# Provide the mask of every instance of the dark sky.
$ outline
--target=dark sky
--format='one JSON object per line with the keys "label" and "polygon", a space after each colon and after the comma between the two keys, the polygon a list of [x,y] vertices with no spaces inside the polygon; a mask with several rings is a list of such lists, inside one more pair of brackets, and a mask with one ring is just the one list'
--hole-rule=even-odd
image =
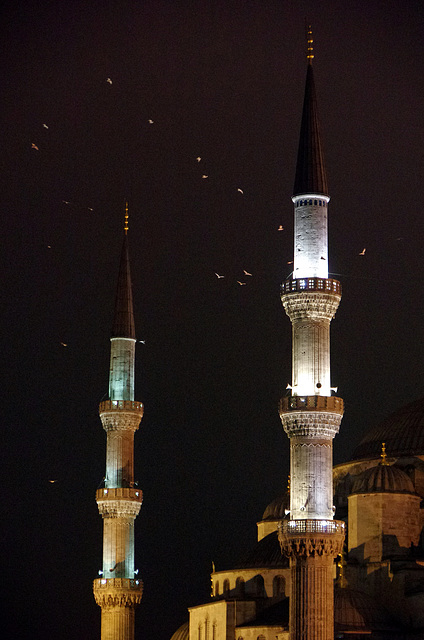
{"label": "dark sky", "polygon": [[[109,341],[126,198],[130,208],[130,244],[137,336],[146,343],[137,345],[136,398],[145,402],[145,415],[136,437],[135,469],[146,499],[136,523],[136,564],[145,583],[145,595],[137,613],[136,638],[167,640],[186,617],[186,608],[208,599],[211,562],[224,569],[256,540],[255,524],[268,503],[286,486],[289,446],[276,407],[291,377],[291,327],[279,300],[279,284],[290,275],[293,240],[292,190],[306,68],[304,28],[305,16],[313,24],[315,52],[314,66],[330,190],[330,271],[343,283],[342,303],[332,324],[332,381],[347,404],[340,434],[334,442],[335,462],[347,460],[364,432],[396,408],[423,395],[423,113],[423,3],[405,0],[275,1],[42,1],[9,2],[1,15],[1,161],[0,206],[2,218],[2,479],[2,604],[8,611],[2,638],[79,640],[100,637],[100,611],[92,597],[91,582],[101,565],[102,527],[94,496],[105,470],[105,436],[96,410],[108,386]],[[253,274],[239,287],[245,269]]]}

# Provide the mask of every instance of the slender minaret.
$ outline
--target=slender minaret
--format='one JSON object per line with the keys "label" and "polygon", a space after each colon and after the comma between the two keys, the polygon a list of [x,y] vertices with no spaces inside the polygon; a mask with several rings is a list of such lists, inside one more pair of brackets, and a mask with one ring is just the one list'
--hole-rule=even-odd
{"label": "slender minaret", "polygon": [[96,500],[103,519],[103,569],[98,573],[102,576],[94,581],[93,589],[96,602],[101,608],[101,640],[134,640],[134,618],[135,608],[141,601],[143,585],[134,568],[134,521],[140,510],[142,499],[142,492],[134,481],[134,432],[138,429],[143,413],[143,404],[134,400],[135,333],[127,236],[128,228],[128,205],[126,205],[124,235],[119,271],[112,333],[109,381],[109,400],[100,403],[99,412],[103,427],[107,435],[105,487],[96,491]]}
{"label": "slender minaret", "polygon": [[290,618],[290,640],[329,640],[333,638],[333,580],[334,558],[341,553],[344,536],[344,523],[333,521],[332,461],[332,440],[339,429],[343,413],[343,400],[331,395],[330,368],[330,321],[334,316],[341,298],[340,282],[328,278],[328,251],[327,210],[329,198],[320,137],[312,62],[313,56],[311,27],[308,31],[307,75],[294,189],[294,248],[293,277],[283,283],[281,297],[284,308],[292,323],[292,383],[288,386],[289,394],[280,401],[280,415],[284,429],[290,440],[290,519],[281,522],[279,534],[282,550],[290,557],[291,577]]}

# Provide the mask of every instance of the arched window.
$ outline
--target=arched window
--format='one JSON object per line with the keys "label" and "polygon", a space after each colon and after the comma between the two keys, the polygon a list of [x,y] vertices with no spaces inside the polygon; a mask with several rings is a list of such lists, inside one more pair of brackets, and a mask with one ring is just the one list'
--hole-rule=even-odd
{"label": "arched window", "polygon": [[256,575],[253,580],[254,580],[255,590],[255,595],[259,597],[265,597],[264,578],[260,575]]}
{"label": "arched window", "polygon": [[219,595],[219,581],[216,581],[215,586],[214,595],[217,596]]}
{"label": "arched window", "polygon": [[238,577],[236,581],[236,585],[237,593],[240,597],[244,598],[245,596],[245,582],[243,578],[242,577]]}
{"label": "arched window", "polygon": [[228,579],[225,579],[223,585],[223,595],[228,594],[228,593],[230,589],[230,584]]}
{"label": "arched window", "polygon": [[273,597],[285,596],[285,580],[283,576],[278,575],[274,577],[273,582]]}

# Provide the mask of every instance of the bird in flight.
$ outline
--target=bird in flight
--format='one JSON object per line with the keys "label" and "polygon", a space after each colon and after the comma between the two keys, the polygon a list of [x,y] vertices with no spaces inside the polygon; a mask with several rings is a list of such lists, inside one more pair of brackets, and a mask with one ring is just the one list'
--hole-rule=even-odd
{"label": "bird in flight", "polygon": [[293,264],[293,261],[287,261],[287,264]]}
{"label": "bird in flight", "polygon": [[237,281],[238,284],[242,286],[247,284],[245,282]]}
{"label": "bird in flight", "polygon": [[284,229],[282,225],[281,224],[278,228],[278,231],[283,231]]}
{"label": "bird in flight", "polygon": [[47,124],[43,123],[43,127],[46,129],[48,129],[49,128]]}
{"label": "bird in flight", "polygon": [[89,211],[94,211],[94,209],[90,207],[87,207]]}
{"label": "bird in flight", "polygon": [[198,163],[199,162],[201,161],[201,157],[197,157],[196,159]]}
{"label": "bird in flight", "polygon": [[111,85],[112,85],[112,81],[111,78],[108,77],[106,81],[108,83]]}
{"label": "bird in flight", "polygon": [[223,275],[221,275],[217,273],[214,274],[216,275],[218,279],[226,277]]}
{"label": "bird in flight", "polygon": [[365,255],[366,249],[365,247],[359,254],[359,255],[363,255],[361,256]]}
{"label": "bird in flight", "polygon": [[61,342],[60,343],[63,347],[67,347],[69,345],[67,343]]}
{"label": "bird in flight", "polygon": [[138,340],[139,343],[145,344],[146,341],[144,340]]}
{"label": "bird in flight", "polygon": [[243,190],[239,188],[236,190],[242,194],[244,194]]}
{"label": "bird in flight", "polygon": [[71,204],[70,203],[69,201],[62,200],[62,204],[63,203],[67,205]]}
{"label": "bird in flight", "polygon": [[39,150],[38,146],[33,143],[32,144],[31,148],[37,150]]}
{"label": "bird in flight", "polygon": [[149,124],[153,124],[155,122],[151,119],[148,120]]}
{"label": "bird in flight", "polygon": [[252,276],[253,275],[245,270],[243,270],[244,275],[248,276]]}
{"label": "bird in flight", "polygon": [[204,179],[208,178],[208,175],[203,174],[202,177],[202,179]]}
{"label": "bird in flight", "polygon": [[49,480],[50,483],[54,483],[57,481],[55,480]]}

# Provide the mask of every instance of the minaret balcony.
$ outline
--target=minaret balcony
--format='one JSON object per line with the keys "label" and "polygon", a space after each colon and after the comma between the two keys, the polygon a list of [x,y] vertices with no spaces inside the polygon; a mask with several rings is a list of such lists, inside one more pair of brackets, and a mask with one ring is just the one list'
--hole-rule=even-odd
{"label": "minaret balcony", "polygon": [[287,396],[280,399],[279,408],[280,415],[284,413],[289,413],[293,411],[321,411],[335,413],[343,415],[344,411],[344,404],[343,399],[335,396],[320,396],[315,395],[311,396]]}
{"label": "minaret balcony", "polygon": [[143,581],[139,579],[117,578],[101,578],[93,580],[93,590],[95,599],[98,605],[102,607],[132,607],[137,605],[141,602],[143,591]]}
{"label": "minaret balcony", "polygon": [[342,553],[345,534],[345,523],[341,521],[305,519],[306,520],[286,520],[281,522],[278,526],[278,537],[282,553],[287,556],[292,558],[320,556],[329,556],[334,558]]}
{"label": "minaret balcony", "polygon": [[100,403],[99,408],[99,413],[101,414],[107,412],[123,411],[127,412],[129,411],[139,413],[141,417],[143,415],[144,407],[143,403],[137,401],[117,400],[108,400]]}
{"label": "minaret balcony", "polygon": [[281,284],[281,295],[297,292],[308,291],[315,291],[332,293],[341,296],[342,292],[341,284],[338,280],[314,277],[308,278],[290,279]]}

